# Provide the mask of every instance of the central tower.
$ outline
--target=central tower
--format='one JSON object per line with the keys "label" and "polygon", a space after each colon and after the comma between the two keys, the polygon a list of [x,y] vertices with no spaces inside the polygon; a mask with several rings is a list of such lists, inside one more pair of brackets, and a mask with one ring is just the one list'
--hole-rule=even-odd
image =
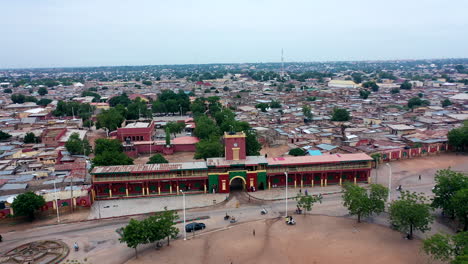
{"label": "central tower", "polygon": [[225,152],[225,159],[228,160],[242,160],[246,159],[246,136],[244,132],[225,132],[224,136]]}

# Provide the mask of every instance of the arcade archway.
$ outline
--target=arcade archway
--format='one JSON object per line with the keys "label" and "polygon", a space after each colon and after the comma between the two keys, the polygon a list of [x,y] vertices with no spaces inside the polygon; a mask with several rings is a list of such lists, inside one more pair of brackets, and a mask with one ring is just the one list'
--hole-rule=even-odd
{"label": "arcade archway", "polygon": [[246,181],[243,177],[239,176],[235,176],[237,177],[233,177],[230,181],[230,191],[241,191],[245,190],[246,182]]}

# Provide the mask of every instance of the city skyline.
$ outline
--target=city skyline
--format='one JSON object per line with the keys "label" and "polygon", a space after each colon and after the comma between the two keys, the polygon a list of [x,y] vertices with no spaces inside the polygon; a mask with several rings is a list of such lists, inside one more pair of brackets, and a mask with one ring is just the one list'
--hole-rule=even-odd
{"label": "city skyline", "polygon": [[286,62],[358,61],[468,58],[468,51],[464,48],[468,42],[464,33],[468,20],[463,12],[468,6],[465,1],[453,1],[451,6],[438,1],[394,1],[391,6],[367,0],[362,0],[351,3],[337,0],[324,3],[309,3],[305,1],[291,1],[286,4],[280,1],[239,1],[231,5],[214,1],[199,1],[195,4],[184,1],[170,2],[138,1],[138,4],[107,0],[96,3],[89,1],[45,1],[1,2],[0,7],[6,11],[0,25],[0,34],[7,37],[0,43],[0,68],[92,67],[97,66],[198,64],[280,62],[282,47],[285,51],[284,58]]}

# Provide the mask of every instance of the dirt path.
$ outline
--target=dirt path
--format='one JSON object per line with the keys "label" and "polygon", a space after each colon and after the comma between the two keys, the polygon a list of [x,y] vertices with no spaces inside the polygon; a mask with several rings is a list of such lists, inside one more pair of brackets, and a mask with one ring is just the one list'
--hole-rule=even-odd
{"label": "dirt path", "polygon": [[226,230],[201,235],[188,241],[179,240],[172,243],[170,247],[165,247],[157,251],[149,249],[140,255],[139,259],[132,259],[126,263],[131,264],[138,264],[153,263],[157,259],[159,263],[201,263],[205,264],[214,263],[251,264],[262,263],[325,263],[330,264],[337,263],[377,263],[382,264],[393,263],[427,263],[428,258],[420,252],[421,241],[417,240],[409,241],[403,239],[401,233],[392,230],[381,226],[367,223],[357,224],[355,220],[323,216],[299,216],[297,220],[297,226],[286,226],[282,219],[272,219],[253,222],[234,226]]}

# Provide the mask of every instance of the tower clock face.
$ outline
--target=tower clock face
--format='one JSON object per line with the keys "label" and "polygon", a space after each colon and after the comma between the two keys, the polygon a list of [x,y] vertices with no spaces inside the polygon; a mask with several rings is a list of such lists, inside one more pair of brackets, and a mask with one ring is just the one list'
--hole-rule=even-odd
{"label": "tower clock face", "polygon": [[236,147],[239,145],[236,143],[234,143],[233,146]]}

